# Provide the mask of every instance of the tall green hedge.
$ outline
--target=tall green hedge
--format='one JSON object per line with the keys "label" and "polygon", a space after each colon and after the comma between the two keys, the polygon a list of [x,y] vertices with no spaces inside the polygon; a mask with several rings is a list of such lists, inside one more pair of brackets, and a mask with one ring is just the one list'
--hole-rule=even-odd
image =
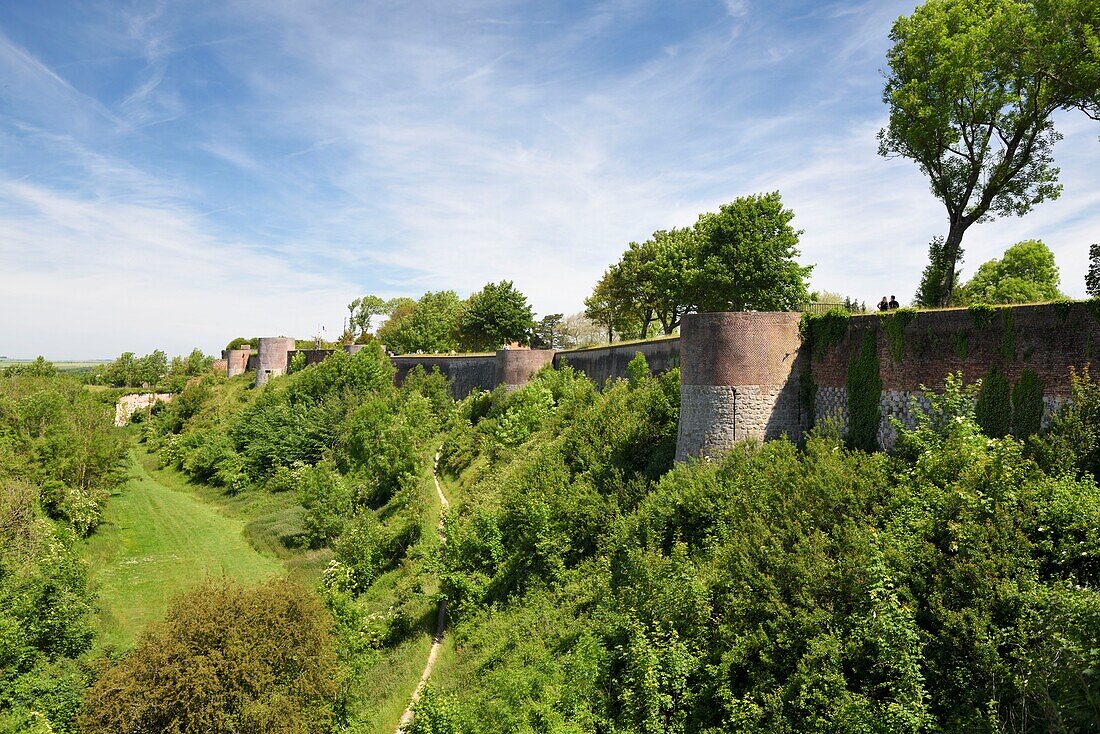
{"label": "tall green hedge", "polygon": [[975,408],[975,419],[986,435],[996,438],[1004,437],[1010,432],[1012,421],[1012,408],[1009,383],[1007,379],[997,366],[993,365],[982,382]]}
{"label": "tall green hedge", "polygon": [[1043,412],[1043,382],[1035,371],[1029,368],[1024,370],[1012,390],[1012,431],[1015,436],[1022,440],[1040,431]]}

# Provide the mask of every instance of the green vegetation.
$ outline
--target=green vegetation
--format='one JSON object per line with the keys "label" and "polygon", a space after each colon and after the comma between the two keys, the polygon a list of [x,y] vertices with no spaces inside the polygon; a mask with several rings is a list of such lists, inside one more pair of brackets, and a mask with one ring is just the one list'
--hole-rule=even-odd
{"label": "green vegetation", "polygon": [[997,366],[993,364],[981,384],[977,397],[975,407],[975,420],[985,434],[995,438],[1000,438],[1009,434],[1012,424],[1012,407],[1010,386],[1008,380]]}
{"label": "green vegetation", "polygon": [[846,385],[848,400],[848,424],[847,439],[850,447],[870,452],[878,449],[878,432],[881,422],[880,407],[882,387],[877,350],[877,335],[873,330],[867,330],[864,334],[859,351],[854,355],[848,367]]}
{"label": "green vegetation", "polygon": [[[414,371],[400,389],[378,343],[250,389],[247,378],[198,377],[139,426],[150,450],[133,449],[130,482],[113,494],[101,529],[84,542],[103,605],[115,616],[99,634],[99,650],[136,633],[134,648],[92,666],[91,601],[75,552],[61,567],[36,562],[52,589],[65,580],[65,633],[40,640],[68,640],[64,654],[43,646],[16,686],[1,688],[5,726],[16,730],[41,712],[62,732],[77,718],[84,731],[163,730],[170,719],[180,732],[227,731],[392,732],[428,654],[438,600],[449,601],[447,641],[409,731],[469,734],[508,731],[716,732],[721,731],[1085,731],[1096,721],[1096,619],[1100,618],[1100,388],[1086,375],[1074,377],[1074,403],[1041,433],[1042,384],[1031,370],[992,402],[1010,417],[1002,438],[989,438],[979,427],[973,392],[953,377],[912,429],[901,427],[892,453],[872,453],[880,423],[877,331],[869,328],[849,368],[849,448],[825,425],[798,447],[785,440],[737,447],[720,460],[673,466],[680,399],[678,373],[653,376],[638,356],[622,379],[599,388],[573,369],[544,370],[519,390],[476,393],[455,403],[442,376]],[[444,554],[430,470],[436,450],[451,508],[443,517],[447,540]],[[240,586],[279,573],[278,557],[317,593],[281,579]],[[65,378],[23,378],[17,400]],[[51,602],[31,594],[12,608],[38,611]],[[199,582],[156,622],[168,596]],[[178,571],[203,562],[221,579]],[[107,407],[74,385],[73,401]]]}
{"label": "green vegetation", "polygon": [[1025,440],[1031,436],[1039,433],[1041,426],[1044,409],[1043,394],[1044,386],[1038,374],[1032,369],[1028,368],[1023,370],[1012,390],[1013,435],[1021,440]]}
{"label": "green vegetation", "polygon": [[458,331],[464,347],[472,351],[494,351],[512,342],[524,345],[529,343],[534,325],[534,317],[526,297],[516,289],[511,281],[502,281],[498,283],[489,283],[480,291],[471,295],[465,304],[458,325]]}
{"label": "green vegetation", "polygon": [[195,498],[180,475],[163,471],[150,471],[137,456],[141,449],[131,448],[128,481],[116,489],[107,508],[104,525],[86,541],[83,554],[90,566],[91,585],[96,594],[99,613],[97,645],[128,647],[137,633],[162,617],[171,599],[208,577],[233,579],[244,582],[256,581],[281,573],[282,564],[260,554],[245,540],[243,520],[228,517],[216,506]]}
{"label": "green vegetation", "polygon": [[0,379],[0,731],[72,731],[71,722],[78,709],[89,672],[79,661],[92,644],[92,596],[87,587],[86,570],[77,553],[77,540],[99,525],[107,496],[122,480],[123,443],[111,432],[111,408],[69,377],[9,375]]}
{"label": "green vegetation", "polygon": [[[189,355],[173,357],[170,363],[165,353],[159,350],[138,358],[131,352],[125,352],[112,362],[102,366],[91,375],[91,381],[96,384],[118,387],[157,389],[172,392],[178,392],[187,381],[194,377],[211,372],[214,359],[196,348]],[[236,339],[231,344],[244,340]]]}
{"label": "green vegetation", "polygon": [[949,218],[946,239],[934,241],[917,301],[925,305],[946,306],[953,301],[963,236],[972,225],[996,215],[1024,215],[1041,202],[1061,195],[1051,149],[1060,137],[1051,118],[1060,110],[1079,109],[1100,117],[1100,68],[1096,50],[1100,33],[1100,8],[1094,0],[1052,0],[1048,2],[1017,2],[1013,0],[927,0],[909,16],[898,18],[892,29],[884,99],[890,107],[889,124],[879,135],[881,155],[912,158],[930,180],[932,191],[944,203]]}
{"label": "green vegetation", "polygon": [[828,351],[839,344],[847,334],[851,317],[851,313],[844,309],[834,308],[822,314],[804,313],[800,323],[800,331],[802,338],[809,346],[813,361],[821,361]]}
{"label": "green vegetation", "polygon": [[1044,302],[1064,298],[1058,287],[1060,280],[1059,272],[1053,254],[1041,240],[1028,240],[1015,244],[1006,250],[1002,259],[993,259],[981,265],[971,279],[957,289],[953,302],[963,306],[971,303],[1004,304]]}
{"label": "green vegetation", "polygon": [[894,363],[900,361],[904,355],[904,329],[915,320],[918,312],[911,308],[903,308],[879,314],[879,320],[888,341],[888,350]]}
{"label": "green vegetation", "polygon": [[330,641],[331,617],[313,594],[287,581],[275,581],[250,588],[224,582],[205,582],[175,601],[164,620],[145,631],[134,649],[106,669],[88,693],[79,721],[81,730],[90,734],[125,732],[239,732],[243,734],[265,734],[269,732],[297,732],[315,734],[331,731],[342,677]]}
{"label": "green vegetation", "polygon": [[811,299],[805,283],[812,269],[797,264],[799,233],[790,225],[795,213],[783,207],[779,192],[737,198],[714,213],[703,213],[692,228],[661,230],[642,243],[631,242],[623,257],[605,273],[586,302],[587,315],[606,329],[609,343],[614,333],[625,334],[633,327],[639,338],[646,338],[657,323],[665,335],[673,334],[685,314],[693,312],[758,310],[779,311],[799,309]]}

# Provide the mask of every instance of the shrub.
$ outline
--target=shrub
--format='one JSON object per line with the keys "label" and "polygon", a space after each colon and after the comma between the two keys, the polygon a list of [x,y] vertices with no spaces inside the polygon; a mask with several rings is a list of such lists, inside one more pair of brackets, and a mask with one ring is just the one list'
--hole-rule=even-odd
{"label": "shrub", "polygon": [[272,581],[252,588],[212,580],[175,599],[163,622],[150,627],[138,640],[133,650],[107,668],[88,693],[79,722],[84,733],[136,731],[192,733],[219,732],[261,733],[270,732],[328,732],[335,722],[341,675],[333,650],[331,617],[313,594],[287,581]]}
{"label": "shrub", "polygon": [[977,397],[975,408],[975,419],[987,436],[998,438],[1008,435],[1012,424],[1012,404],[1008,380],[994,363],[982,381]]}
{"label": "shrub", "polygon": [[1044,408],[1043,397],[1043,384],[1035,370],[1028,368],[1023,371],[1012,390],[1012,415],[1013,435],[1019,439],[1024,440],[1033,435],[1038,433],[1041,427]]}

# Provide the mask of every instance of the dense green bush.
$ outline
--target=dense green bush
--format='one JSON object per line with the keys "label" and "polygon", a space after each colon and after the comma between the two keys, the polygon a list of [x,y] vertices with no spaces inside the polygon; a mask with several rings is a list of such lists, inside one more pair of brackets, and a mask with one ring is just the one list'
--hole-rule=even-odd
{"label": "dense green bush", "polygon": [[[636,425],[655,429],[660,382],[653,379],[559,400],[522,444],[494,455],[492,417],[524,396],[496,395],[487,411],[480,395],[461,405],[458,414],[482,417],[453,426],[446,448],[476,479],[466,490],[467,500],[448,524],[447,580],[461,653],[448,677],[437,680],[447,731],[478,732],[539,730],[647,732],[792,731],[1086,731],[1096,722],[1098,697],[1092,686],[1100,602],[1100,490],[1093,481],[1047,475],[1013,438],[989,440],[974,420],[974,393],[953,376],[914,430],[901,430],[892,456],[845,450],[824,432],[809,439],[804,450],[782,441],[735,449],[719,462],[662,467],[650,474],[626,459]],[[547,387],[542,375],[525,389],[539,395]],[[614,430],[600,431],[602,415],[613,415]]]}
{"label": "dense green bush", "polygon": [[90,690],[80,720],[83,732],[176,732],[180,734],[216,732],[262,733],[273,732],[330,732],[337,721],[341,673],[334,655],[331,634],[331,618],[314,594],[287,581],[274,581],[254,587],[243,587],[223,582],[206,582],[174,601],[164,621],[144,632],[133,650],[108,667]]}
{"label": "dense green bush", "polygon": [[86,668],[78,660],[92,644],[92,597],[87,584],[87,571],[77,552],[79,536],[88,534],[99,523],[106,498],[122,479],[123,446],[111,428],[111,409],[70,378],[42,373],[0,377],[0,732],[70,732],[88,678]]}
{"label": "dense green bush", "polygon": [[992,365],[982,381],[977,397],[975,415],[977,423],[988,436],[998,438],[1008,435],[1012,425],[1012,409],[1011,392],[1008,380],[996,365]]}

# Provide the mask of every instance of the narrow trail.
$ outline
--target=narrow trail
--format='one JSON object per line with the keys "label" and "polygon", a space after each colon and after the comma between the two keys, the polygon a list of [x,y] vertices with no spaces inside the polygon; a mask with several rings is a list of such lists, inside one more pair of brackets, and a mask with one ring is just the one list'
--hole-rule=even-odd
{"label": "narrow trail", "polygon": [[[419,699],[434,668],[437,658],[442,647],[446,621],[447,601],[444,597],[440,602],[438,610],[436,626],[429,655],[417,685],[410,698],[410,702],[404,711],[396,729],[396,734],[401,734],[412,723],[414,708]],[[443,511],[449,509],[449,502],[443,492],[438,477],[438,464],[440,456],[438,451],[434,458],[432,476],[435,488]],[[439,530],[444,543],[446,539],[443,533],[443,513],[441,512]]]}

